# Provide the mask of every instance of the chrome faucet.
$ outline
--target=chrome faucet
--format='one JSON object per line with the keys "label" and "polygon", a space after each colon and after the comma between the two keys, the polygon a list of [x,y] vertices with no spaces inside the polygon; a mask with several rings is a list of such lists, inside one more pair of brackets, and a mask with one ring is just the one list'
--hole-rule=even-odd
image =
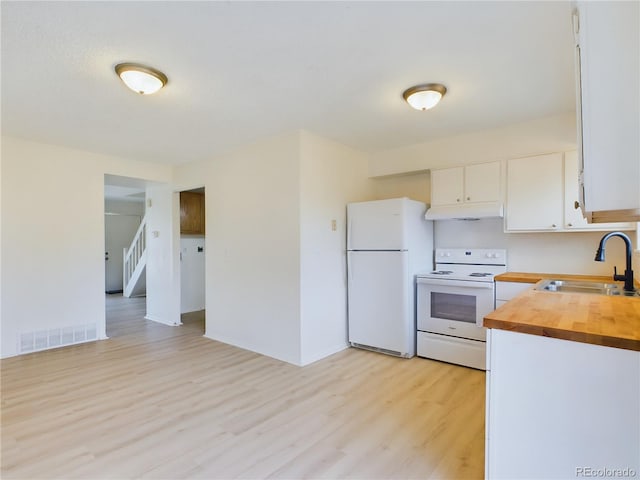
{"label": "chrome faucet", "polygon": [[614,267],[614,272],[613,281],[624,281],[624,290],[629,291],[635,291],[632,264],[632,246],[630,238],[625,234],[621,232],[611,232],[604,235],[600,241],[599,246],[596,253],[595,260],[601,262],[605,260],[605,244],[610,237],[617,236],[624,240],[626,247],[626,269],[624,275],[619,275],[615,266]]}

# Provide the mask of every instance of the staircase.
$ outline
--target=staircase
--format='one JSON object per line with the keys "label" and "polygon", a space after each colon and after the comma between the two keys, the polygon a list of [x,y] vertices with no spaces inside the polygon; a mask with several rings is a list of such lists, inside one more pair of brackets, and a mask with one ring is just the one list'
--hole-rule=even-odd
{"label": "staircase", "polygon": [[147,258],[146,239],[146,214],[142,220],[129,248],[123,248],[123,296],[127,297],[136,296],[141,296],[146,294],[146,262]]}

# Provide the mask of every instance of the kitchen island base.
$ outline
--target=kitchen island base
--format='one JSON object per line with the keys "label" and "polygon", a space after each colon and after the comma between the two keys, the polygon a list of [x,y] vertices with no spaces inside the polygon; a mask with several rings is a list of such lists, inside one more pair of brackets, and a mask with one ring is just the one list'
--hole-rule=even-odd
{"label": "kitchen island base", "polygon": [[595,471],[599,478],[634,477],[640,477],[640,352],[490,328],[488,332],[487,359],[486,463],[485,477],[489,479],[547,478],[576,478],[592,476]]}

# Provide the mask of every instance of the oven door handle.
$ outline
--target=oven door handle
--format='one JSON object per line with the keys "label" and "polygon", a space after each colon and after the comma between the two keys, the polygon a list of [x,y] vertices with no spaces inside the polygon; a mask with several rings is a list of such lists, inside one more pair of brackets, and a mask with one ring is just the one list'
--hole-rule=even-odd
{"label": "oven door handle", "polygon": [[495,287],[493,282],[479,282],[471,281],[449,280],[442,280],[422,278],[418,277],[416,281],[418,284],[427,285],[431,285],[455,287],[460,287],[474,289],[487,289],[491,290]]}

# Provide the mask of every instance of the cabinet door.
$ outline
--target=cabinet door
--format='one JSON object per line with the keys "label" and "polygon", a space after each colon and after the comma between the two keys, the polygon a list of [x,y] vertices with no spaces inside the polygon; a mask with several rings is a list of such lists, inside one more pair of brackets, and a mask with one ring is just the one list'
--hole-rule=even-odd
{"label": "cabinet door", "polygon": [[182,234],[186,234],[205,235],[205,229],[204,194],[189,192],[180,192],[180,229]]}
{"label": "cabinet door", "polygon": [[465,167],[465,172],[464,189],[466,202],[492,202],[500,200],[500,162],[493,162],[491,163],[469,165]]}
{"label": "cabinet door", "polygon": [[559,153],[507,160],[507,202],[506,231],[549,230],[556,230],[562,228],[563,216],[563,155]]}
{"label": "cabinet door", "polygon": [[431,171],[431,206],[442,205],[454,205],[463,202],[464,198],[463,186],[464,186],[464,167],[453,167],[455,168],[440,169]]}
{"label": "cabinet door", "polygon": [[[637,138],[640,127],[640,10],[640,2],[578,2],[580,55],[582,135],[585,200],[585,209],[591,212],[640,209],[640,143]],[[631,211],[617,218],[633,218],[635,213]]]}
{"label": "cabinet door", "polygon": [[498,306],[497,301],[507,302],[524,291],[532,287],[533,283],[510,282],[500,281],[495,281],[495,287],[496,307]]}
{"label": "cabinet door", "polygon": [[570,230],[597,230],[601,231],[622,230],[635,230],[635,224],[631,222],[627,223],[588,223],[582,214],[582,211],[579,204],[579,169],[577,151],[571,151],[564,154],[564,224],[564,228]]}

